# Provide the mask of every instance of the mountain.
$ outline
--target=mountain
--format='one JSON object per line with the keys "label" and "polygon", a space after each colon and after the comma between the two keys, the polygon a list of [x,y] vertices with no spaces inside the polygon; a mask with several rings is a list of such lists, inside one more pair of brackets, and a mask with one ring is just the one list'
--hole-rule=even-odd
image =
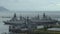
{"label": "mountain", "polygon": [[9,11],[9,10],[3,7],[0,7],[0,11]]}

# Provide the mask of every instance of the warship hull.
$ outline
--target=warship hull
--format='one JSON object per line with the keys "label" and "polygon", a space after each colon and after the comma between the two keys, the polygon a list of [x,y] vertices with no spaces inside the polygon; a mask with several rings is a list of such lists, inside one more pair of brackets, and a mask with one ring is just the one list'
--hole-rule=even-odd
{"label": "warship hull", "polygon": [[[53,21],[49,22],[31,22],[34,23],[37,25],[44,25],[55,24],[58,22],[56,21]],[[21,25],[21,23],[17,23],[7,22],[4,21],[5,24],[10,25]],[[24,24],[23,22],[22,24]]]}
{"label": "warship hull", "polygon": [[12,23],[8,22],[5,22],[4,20],[4,24],[11,25],[19,25],[21,24],[14,23],[10,22]]}

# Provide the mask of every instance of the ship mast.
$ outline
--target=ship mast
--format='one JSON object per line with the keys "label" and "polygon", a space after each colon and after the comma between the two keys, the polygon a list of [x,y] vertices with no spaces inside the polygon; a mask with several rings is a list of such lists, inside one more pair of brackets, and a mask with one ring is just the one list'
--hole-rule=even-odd
{"label": "ship mast", "polygon": [[22,16],[20,16],[20,20],[22,20]]}
{"label": "ship mast", "polygon": [[29,22],[29,17],[27,16],[26,22]]}
{"label": "ship mast", "polygon": [[15,14],[14,12],[14,17],[12,18],[13,22],[15,20],[17,20],[16,12]]}
{"label": "ship mast", "polygon": [[43,14],[43,18],[47,17],[46,16],[44,12]]}
{"label": "ship mast", "polygon": [[16,18],[16,13],[14,13],[14,18]]}
{"label": "ship mast", "polygon": [[38,13],[37,19],[39,20],[40,18]]}
{"label": "ship mast", "polygon": [[28,20],[29,22],[29,17],[27,16],[25,24],[25,27],[29,28],[28,27],[28,23],[29,25]]}

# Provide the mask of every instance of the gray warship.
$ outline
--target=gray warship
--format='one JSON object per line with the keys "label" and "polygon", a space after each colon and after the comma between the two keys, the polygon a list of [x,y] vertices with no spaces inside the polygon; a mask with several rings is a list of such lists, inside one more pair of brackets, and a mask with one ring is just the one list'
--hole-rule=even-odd
{"label": "gray warship", "polygon": [[9,25],[9,32],[18,33],[23,32],[27,32],[25,31],[30,32],[28,31],[32,32],[33,29],[37,29],[37,26],[41,25],[45,25],[43,26],[51,24],[55,24],[59,21],[51,18],[52,17],[48,17],[44,14],[46,13],[43,13],[43,17],[40,19],[39,15],[33,18],[25,17],[27,18],[20,16],[20,19],[18,20],[15,12],[13,19],[12,17],[12,19],[7,21],[4,21],[3,20],[4,24]]}
{"label": "gray warship", "polygon": [[43,16],[40,20],[39,14],[36,18],[32,19],[33,18],[29,19],[29,17],[25,18],[21,16],[20,15],[20,19],[18,20],[15,12],[13,19],[12,17],[12,19],[7,21],[2,21],[6,24],[15,25],[27,24],[29,21],[29,24],[42,25],[55,24],[59,21],[51,18],[52,17],[48,17],[44,14],[46,13],[43,13]]}
{"label": "gray warship", "polygon": [[55,24],[59,21],[55,19],[53,19],[49,16],[46,16],[44,12],[43,14],[43,17],[41,19],[39,15],[36,17],[30,20],[32,21],[32,22],[37,24],[38,25],[44,25]]}

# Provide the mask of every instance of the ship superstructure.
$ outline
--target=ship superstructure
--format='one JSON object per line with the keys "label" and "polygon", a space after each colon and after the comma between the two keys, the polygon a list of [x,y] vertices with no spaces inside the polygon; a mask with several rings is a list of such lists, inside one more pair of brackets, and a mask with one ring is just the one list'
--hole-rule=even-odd
{"label": "ship superstructure", "polygon": [[53,19],[52,18],[45,15],[45,13],[43,13],[43,17],[41,19],[38,14],[37,19],[35,18],[31,20],[32,22],[37,24],[38,25],[47,25],[52,24],[56,24],[57,20]]}

